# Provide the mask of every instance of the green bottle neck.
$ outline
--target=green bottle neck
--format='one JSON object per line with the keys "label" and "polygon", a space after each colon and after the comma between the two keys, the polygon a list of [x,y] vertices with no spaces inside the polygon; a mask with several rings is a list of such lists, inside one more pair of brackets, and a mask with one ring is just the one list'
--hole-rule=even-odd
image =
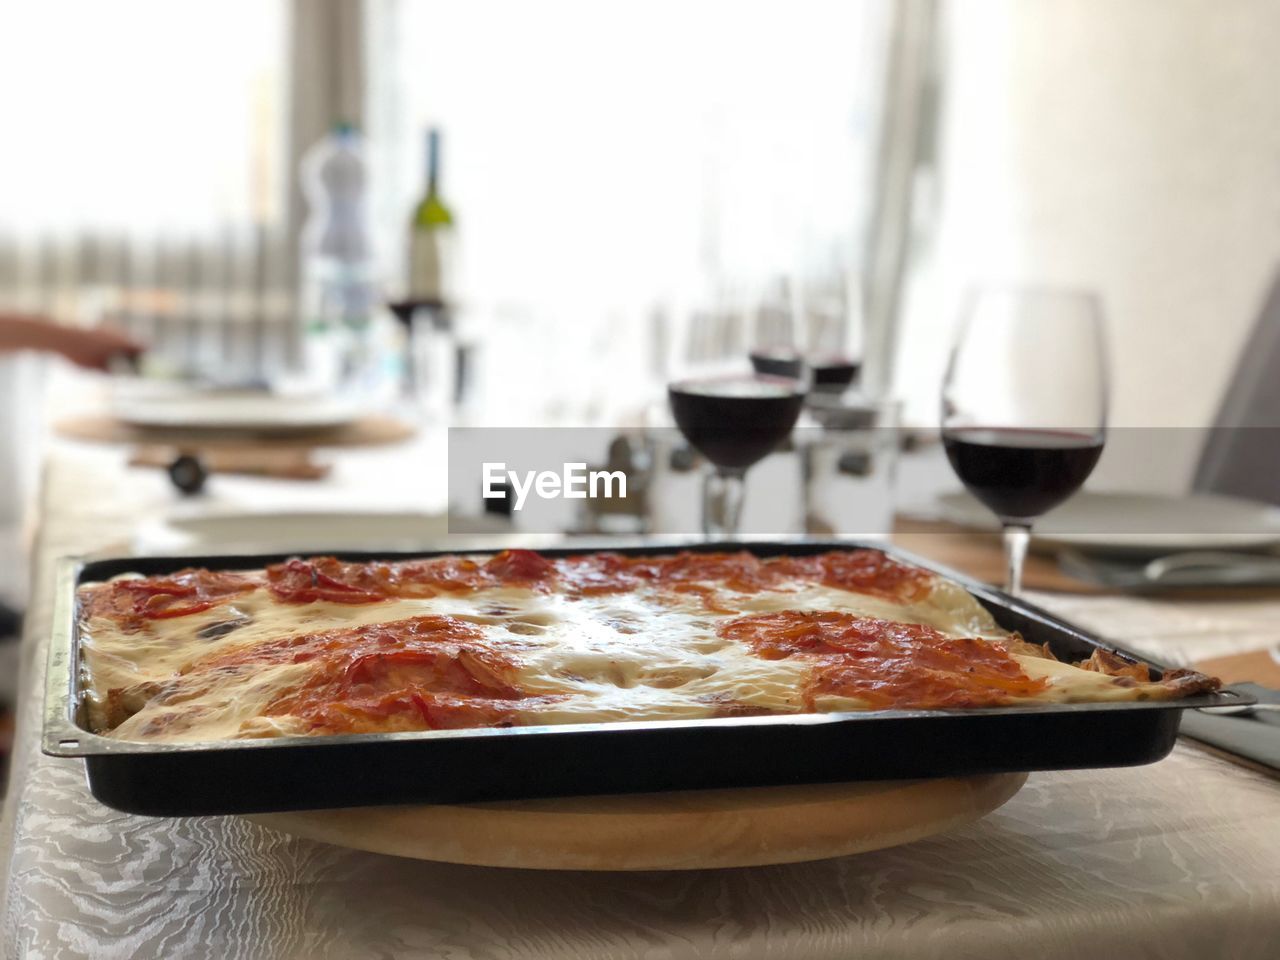
{"label": "green bottle neck", "polygon": [[439,192],[440,168],[439,131],[433,129],[428,132],[427,155],[427,197],[437,197]]}
{"label": "green bottle neck", "polygon": [[440,159],[439,134],[437,130],[431,128],[428,132],[427,143],[427,187],[425,196],[418,206],[415,217],[416,223],[424,227],[434,227],[451,225],[453,220],[451,212],[441,196],[440,187]]}

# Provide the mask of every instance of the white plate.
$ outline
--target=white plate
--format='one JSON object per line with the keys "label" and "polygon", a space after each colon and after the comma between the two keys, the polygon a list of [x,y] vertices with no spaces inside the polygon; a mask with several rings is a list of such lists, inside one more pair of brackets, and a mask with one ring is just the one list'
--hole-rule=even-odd
{"label": "white plate", "polygon": [[[1083,492],[1035,522],[1033,529],[1033,546],[1053,550],[1071,548],[1109,554],[1152,555],[1190,550],[1258,549],[1280,544],[1280,509],[1267,504],[1217,495],[1199,494],[1177,497],[1152,494]],[[967,492],[959,491],[939,496],[938,503],[942,519],[972,529],[995,530],[999,525],[992,513]]]}
{"label": "white plate", "polygon": [[515,541],[509,522],[497,517],[476,517],[454,522],[452,537],[446,515],[406,512],[347,513],[320,511],[275,512],[238,511],[175,516],[140,527],[134,533],[132,547],[137,554],[174,554],[365,550],[460,549],[459,534],[474,535],[508,534],[507,540]]}
{"label": "white plate", "polygon": [[351,399],[311,394],[278,394],[263,390],[214,390],[182,385],[139,382],[118,386],[111,397],[111,411],[118,419],[133,426],[151,428],[260,431],[305,431],[337,428],[351,423],[364,412],[363,407]]}

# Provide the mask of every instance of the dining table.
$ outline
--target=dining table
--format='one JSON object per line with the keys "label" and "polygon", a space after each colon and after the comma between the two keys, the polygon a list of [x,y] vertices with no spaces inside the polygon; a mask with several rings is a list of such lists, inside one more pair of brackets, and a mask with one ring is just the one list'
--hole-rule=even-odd
{"label": "dining table", "polygon": [[[902,846],[820,861],[736,869],[602,873],[487,868],[398,858],[305,840],[235,816],[151,818],[111,810],[90,796],[81,760],[46,757],[39,748],[42,694],[57,557],[123,552],[139,524],[171,508],[175,495],[162,473],[129,465],[123,452],[61,444],[48,455],[41,486],[10,780],[0,828],[0,954],[7,958],[142,960],[165,958],[535,958],[621,960],[672,958],[1065,958],[1280,958],[1280,779],[1181,739],[1167,758],[1141,767],[1035,772],[1011,801],[979,821]],[[1182,598],[1032,590],[1031,600],[1124,646],[1157,656],[1197,659],[1274,646],[1280,636],[1280,594]],[[290,481],[245,479],[279,492]]]}

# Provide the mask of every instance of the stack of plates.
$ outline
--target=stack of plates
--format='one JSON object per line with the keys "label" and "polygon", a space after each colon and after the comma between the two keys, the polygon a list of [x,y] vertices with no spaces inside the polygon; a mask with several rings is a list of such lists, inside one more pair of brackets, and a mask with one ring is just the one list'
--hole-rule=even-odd
{"label": "stack of plates", "polygon": [[[1063,568],[1073,575],[1111,587],[1136,589],[1168,587],[1255,586],[1280,584],[1280,559],[1267,555],[1280,551],[1280,508],[1268,504],[1204,493],[1178,497],[1153,494],[1102,493],[1084,491],[1034,523],[1031,549],[1058,554]],[[999,524],[989,510],[965,491],[939,497],[940,515],[945,520],[970,529],[995,530]]]}

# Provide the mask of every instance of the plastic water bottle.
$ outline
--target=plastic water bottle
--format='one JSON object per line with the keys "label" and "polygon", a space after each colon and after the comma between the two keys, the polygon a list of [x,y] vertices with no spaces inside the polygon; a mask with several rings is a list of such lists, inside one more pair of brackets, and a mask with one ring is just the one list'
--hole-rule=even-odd
{"label": "plastic water bottle", "polygon": [[303,355],[307,378],[323,389],[357,386],[376,373],[377,359],[373,355],[373,318],[376,301],[375,269],[368,220],[368,169],[363,140],[353,126],[342,123],[307,151],[301,163],[301,185],[310,212],[301,234],[301,275],[300,306],[303,328]]}

